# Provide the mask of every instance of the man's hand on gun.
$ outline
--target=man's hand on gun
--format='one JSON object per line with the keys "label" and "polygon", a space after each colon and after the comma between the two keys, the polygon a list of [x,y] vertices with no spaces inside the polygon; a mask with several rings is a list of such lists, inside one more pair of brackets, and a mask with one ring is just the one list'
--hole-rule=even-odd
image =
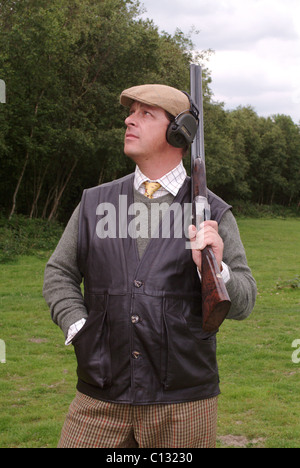
{"label": "man's hand on gun", "polygon": [[210,246],[212,249],[221,272],[222,270],[222,264],[223,256],[224,244],[222,239],[218,233],[218,222],[209,220],[202,223],[198,232],[195,226],[189,226],[189,234],[192,250],[192,257],[201,274],[202,260],[202,256],[201,252],[205,247]]}

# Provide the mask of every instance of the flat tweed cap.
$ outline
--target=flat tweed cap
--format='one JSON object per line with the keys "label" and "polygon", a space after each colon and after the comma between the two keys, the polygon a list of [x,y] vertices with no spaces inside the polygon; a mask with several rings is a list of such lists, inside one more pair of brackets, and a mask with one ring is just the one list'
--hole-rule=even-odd
{"label": "flat tweed cap", "polygon": [[169,86],[156,84],[147,84],[144,85],[133,87],[123,91],[120,97],[120,103],[126,107],[131,107],[132,103],[136,101],[145,104],[152,106],[159,107],[163,109],[175,117],[181,113],[189,111],[190,105],[188,97],[181,91]]}

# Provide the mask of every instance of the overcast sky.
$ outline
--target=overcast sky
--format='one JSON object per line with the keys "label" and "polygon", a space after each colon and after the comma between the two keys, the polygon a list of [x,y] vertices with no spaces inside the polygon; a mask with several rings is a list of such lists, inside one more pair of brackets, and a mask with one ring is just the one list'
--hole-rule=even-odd
{"label": "overcast sky", "polygon": [[202,50],[211,49],[215,51],[207,64],[213,80],[211,86],[215,100],[225,102],[225,109],[234,109],[240,105],[244,106],[251,105],[260,116],[267,116],[275,114],[291,115],[295,123],[300,123],[300,0],[140,0],[147,11],[142,17],[152,19],[159,29],[173,34],[177,27],[187,34],[194,28],[201,33],[192,35],[192,39],[197,49]]}

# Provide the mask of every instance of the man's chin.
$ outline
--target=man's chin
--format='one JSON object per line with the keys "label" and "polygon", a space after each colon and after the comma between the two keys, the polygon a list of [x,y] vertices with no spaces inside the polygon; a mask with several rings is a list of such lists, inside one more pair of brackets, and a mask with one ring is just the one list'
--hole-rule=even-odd
{"label": "man's chin", "polygon": [[141,159],[140,155],[138,154],[134,151],[130,150],[130,149],[125,147],[124,150],[124,154],[131,159],[136,163]]}

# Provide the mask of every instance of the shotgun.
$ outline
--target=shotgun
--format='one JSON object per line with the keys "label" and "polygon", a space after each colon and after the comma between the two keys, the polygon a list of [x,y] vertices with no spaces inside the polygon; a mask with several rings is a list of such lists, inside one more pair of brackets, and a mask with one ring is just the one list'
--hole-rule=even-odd
{"label": "shotgun", "polygon": [[[191,96],[192,100],[199,111],[199,123],[196,135],[191,147],[191,168],[192,190],[192,222],[199,232],[200,225],[203,221],[210,220],[210,207],[208,201],[205,162],[204,137],[203,112],[202,79],[202,70],[200,66],[192,64],[190,67],[190,76]],[[211,247],[207,246],[202,252],[202,266],[201,270],[202,288],[202,310],[203,322],[202,327],[205,331],[212,332],[216,331],[220,326],[228,314],[231,304],[226,287]]]}

